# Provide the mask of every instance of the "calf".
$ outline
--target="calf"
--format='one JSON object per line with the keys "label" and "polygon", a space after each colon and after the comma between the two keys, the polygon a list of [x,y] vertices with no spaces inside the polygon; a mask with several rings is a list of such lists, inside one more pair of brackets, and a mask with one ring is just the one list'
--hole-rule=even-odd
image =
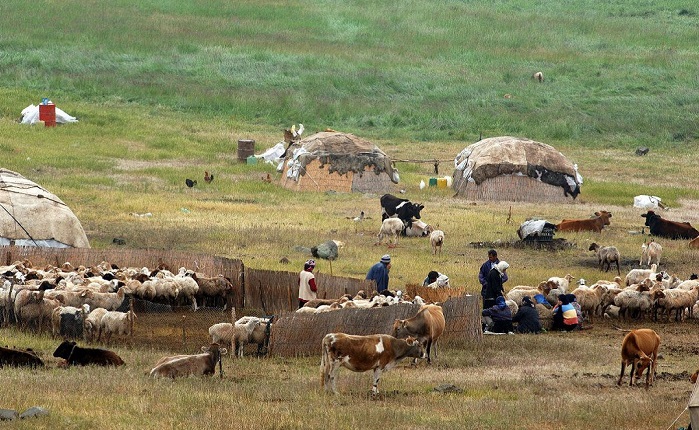
{"label": "calf", "polygon": [[123,365],[124,361],[113,351],[95,348],[84,348],[77,346],[75,341],[63,341],[54,352],[52,356],[65,359],[68,365],[96,365],[105,366],[112,365],[116,366]]}
{"label": "calf", "polygon": [[430,354],[431,348],[436,342],[443,332],[445,327],[445,320],[442,309],[439,305],[427,304],[429,305],[423,305],[415,316],[409,319],[401,320],[396,318],[393,328],[393,336],[400,338],[413,336],[417,338],[425,349],[428,363],[431,363]]}
{"label": "calf", "polygon": [[337,394],[336,383],[336,376],[341,366],[355,372],[364,372],[373,369],[372,395],[378,395],[378,383],[382,372],[393,368],[398,362],[407,357],[425,358],[425,350],[417,339],[411,338],[404,340],[383,334],[360,336],[341,333],[329,333],[322,339],[322,355],[321,362],[322,384],[327,392]]}
{"label": "calf", "polygon": [[150,372],[150,376],[155,377],[168,377],[172,378],[192,376],[205,376],[214,375],[216,364],[220,363],[221,357],[228,352],[226,348],[219,348],[218,343],[212,343],[209,347],[203,346],[201,349],[203,353],[194,355],[181,355],[162,358]]}
{"label": "calf", "polygon": [[5,366],[16,367],[22,366],[35,367],[44,366],[43,362],[32,349],[20,350],[4,347],[0,347],[0,368]]}
{"label": "calf", "polygon": [[648,369],[646,377],[646,389],[653,383],[657,365],[657,359],[660,342],[660,337],[654,330],[648,329],[637,329],[630,332],[623,338],[621,353],[621,370],[619,379],[617,385],[621,385],[627,363],[631,365],[630,376],[630,386],[633,386],[634,378],[640,378],[644,370]]}
{"label": "calf", "polygon": [[652,235],[656,236],[665,237],[671,239],[693,239],[699,237],[699,232],[687,222],[677,222],[664,219],[653,211],[650,211],[640,216],[645,218],[645,226],[648,226]]}
{"label": "calf", "polygon": [[420,219],[420,211],[425,207],[421,204],[413,203],[406,199],[399,198],[389,194],[385,194],[380,199],[382,210],[382,221],[390,217],[395,216],[406,222],[408,222],[414,218],[416,219]]}
{"label": "calf", "polygon": [[556,226],[557,231],[588,231],[601,232],[605,225],[610,225],[610,219],[612,216],[611,212],[603,211],[594,212],[595,216],[594,218],[578,220],[563,220]]}

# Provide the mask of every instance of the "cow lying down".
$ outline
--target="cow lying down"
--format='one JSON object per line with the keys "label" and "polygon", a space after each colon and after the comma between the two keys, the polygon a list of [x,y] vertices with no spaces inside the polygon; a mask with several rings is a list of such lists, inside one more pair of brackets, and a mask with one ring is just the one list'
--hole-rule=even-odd
{"label": "cow lying down", "polygon": [[113,365],[115,366],[124,365],[124,362],[115,352],[103,349],[93,348],[85,348],[77,346],[75,341],[63,341],[53,353],[54,357],[62,358],[66,360],[67,365],[95,365],[106,366]]}
{"label": "cow lying down", "polygon": [[226,348],[220,348],[217,343],[212,343],[209,347],[203,346],[201,349],[203,353],[194,355],[180,355],[161,358],[150,372],[150,377],[167,377],[172,378],[194,376],[209,376],[215,373],[216,364],[221,362],[221,356],[228,352]]}
{"label": "cow lying down", "polygon": [[362,336],[339,333],[329,333],[322,339],[322,356],[321,360],[322,384],[327,391],[337,394],[336,383],[336,376],[341,366],[356,372],[364,372],[373,369],[372,395],[378,395],[378,383],[382,372],[393,368],[398,362],[407,357],[418,358],[426,358],[425,350],[417,339],[410,337],[404,340],[389,335],[381,334]]}

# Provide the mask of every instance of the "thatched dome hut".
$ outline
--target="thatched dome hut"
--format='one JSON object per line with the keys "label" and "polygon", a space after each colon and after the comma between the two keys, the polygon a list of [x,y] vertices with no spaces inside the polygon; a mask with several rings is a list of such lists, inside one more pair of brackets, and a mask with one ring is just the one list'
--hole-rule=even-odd
{"label": "thatched dome hut", "polygon": [[288,148],[280,185],[298,191],[325,191],[332,190],[342,192],[372,192],[379,193],[390,192],[400,179],[389,157],[374,144],[352,134],[331,131],[317,133],[295,142]]}
{"label": "thatched dome hut", "polygon": [[453,188],[458,196],[474,200],[550,202],[573,202],[579,193],[582,179],[577,170],[577,165],[570,162],[564,155],[548,144],[522,138],[502,136],[482,140],[466,147],[455,159],[455,170],[453,176]]}
{"label": "thatched dome hut", "polygon": [[90,248],[86,235],[78,219],[67,205],[56,196],[32,181],[15,172],[0,168],[0,246],[15,245],[65,248],[69,247],[82,248]]}

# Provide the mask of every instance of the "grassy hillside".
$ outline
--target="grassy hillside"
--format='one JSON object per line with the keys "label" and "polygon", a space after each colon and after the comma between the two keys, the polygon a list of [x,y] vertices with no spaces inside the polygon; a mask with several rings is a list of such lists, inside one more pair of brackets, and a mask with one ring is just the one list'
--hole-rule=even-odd
{"label": "grassy hillside", "polygon": [[[597,0],[564,2],[389,2],[240,1],[176,2],[162,0],[102,2],[77,0],[25,2],[9,0],[0,5],[0,42],[3,100],[0,113],[13,117],[28,103],[47,96],[64,105],[168,107],[176,111],[270,127],[288,126],[291,122],[303,122],[313,129],[330,127],[376,137],[416,141],[447,140],[473,141],[479,136],[514,134],[544,141],[574,142],[589,147],[682,146],[696,140],[699,106],[697,78],[699,10],[682,1],[642,1],[613,4]],[[530,78],[535,71],[542,71],[546,79],[541,85]]]}

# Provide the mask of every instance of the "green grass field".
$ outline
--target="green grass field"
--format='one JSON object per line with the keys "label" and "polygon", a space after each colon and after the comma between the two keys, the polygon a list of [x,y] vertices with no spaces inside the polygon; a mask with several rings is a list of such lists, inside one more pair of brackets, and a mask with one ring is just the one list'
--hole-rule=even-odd
{"label": "green grass field", "polygon": [[[569,273],[592,282],[614,276],[597,270],[590,242],[617,246],[623,255],[622,272],[637,266],[642,241],[640,210],[631,207],[635,194],[657,194],[672,208],[663,216],[699,225],[699,178],[694,173],[699,127],[699,7],[687,2],[520,1],[368,2],[300,1],[184,2],[164,1],[5,1],[0,4],[0,153],[2,167],[19,172],[59,196],[78,216],[94,249],[114,248],[113,237],[125,238],[127,247],[177,250],[239,258],[252,268],[297,271],[308,256],[295,249],[335,238],[346,243],[332,269],[335,275],[361,277],[387,251],[394,257],[391,288],[420,282],[432,268],[448,274],[454,286],[477,294],[476,273],[487,251],[470,243],[515,240],[518,224],[533,215],[556,222],[564,218],[584,218],[600,208],[613,212],[612,225],[601,234],[581,233],[564,236],[576,246],[553,252],[501,247],[501,257],[511,263],[509,285],[536,285],[540,280]],[[478,343],[448,345],[433,368],[399,368],[383,376],[379,401],[368,398],[370,375],[340,371],[340,397],[325,396],[319,389],[318,357],[227,360],[224,379],[152,381],[145,375],[164,351],[115,345],[128,364],[124,369],[59,369],[51,356],[56,339],[0,328],[0,344],[35,347],[50,365],[48,370],[1,369],[0,408],[49,407],[51,417],[12,424],[18,428],[242,428],[269,429],[386,427],[406,429],[439,428],[520,429],[668,428],[684,409],[691,387],[685,377],[696,369],[696,322],[649,324],[663,336],[661,371],[666,373],[651,390],[615,386],[622,334],[604,321],[588,331],[567,335],[489,337]],[[425,204],[424,219],[446,231],[443,256],[433,258],[427,240],[407,240],[392,251],[374,244],[380,221],[379,195],[296,193],[279,187],[274,166],[239,164],[236,140],[256,139],[256,154],[282,140],[282,130],[301,121],[309,133],[329,127],[370,139],[395,159],[450,160],[480,136],[515,135],[551,144],[579,166],[585,181],[574,205],[483,203],[454,198],[452,190],[417,187],[433,175],[431,163],[397,163],[406,197]],[[17,124],[22,108],[48,97],[80,122],[52,128]],[[680,241],[664,241],[663,269],[684,278],[697,271],[699,253]],[[432,388],[452,382],[464,392],[438,396]],[[362,209],[372,218],[356,228],[351,219]],[[633,154],[640,145],[651,149],[644,158]],[[216,175],[211,185],[202,180],[205,169]],[[452,174],[452,163],[442,163],[439,174]],[[185,177],[199,180],[196,188],[186,188]],[[538,70],[546,77],[541,84],[530,77]],[[330,272],[327,262],[319,261],[317,271]],[[268,173],[276,180],[270,184],[260,179]],[[511,206],[513,224],[505,224]],[[674,427],[689,421],[685,413]]]}

